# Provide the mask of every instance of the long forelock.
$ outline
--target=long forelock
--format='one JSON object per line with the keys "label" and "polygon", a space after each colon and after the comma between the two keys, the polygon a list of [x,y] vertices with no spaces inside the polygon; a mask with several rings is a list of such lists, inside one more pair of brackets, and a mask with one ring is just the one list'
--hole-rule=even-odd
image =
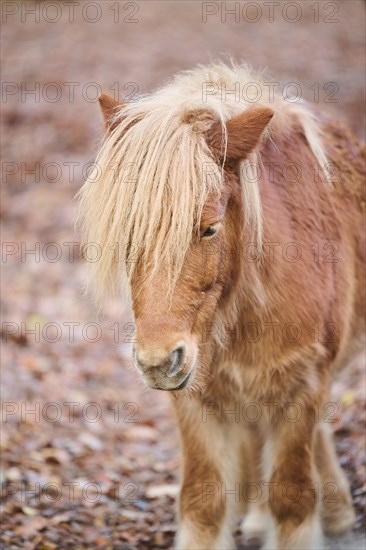
{"label": "long forelock", "polygon": [[213,192],[219,195],[222,184],[222,173],[219,168],[212,169],[215,162],[204,138],[204,131],[214,120],[208,116],[199,124],[189,124],[189,112],[167,112],[165,108],[146,111],[142,117],[141,104],[124,107],[120,122],[105,140],[96,161],[95,168],[85,184],[81,194],[81,210],[83,217],[83,243],[96,243],[99,253],[98,261],[89,263],[91,280],[97,292],[114,291],[119,284],[127,292],[137,264],[142,267],[145,285],[152,280],[158,269],[164,268],[168,290],[173,290],[194,234],[199,232],[201,213],[209,195]]}
{"label": "long forelock", "polygon": [[[239,82],[242,86],[254,82],[261,87],[263,94],[267,90],[260,75],[254,74],[248,67],[218,63],[178,74],[169,84],[136,102],[123,106],[116,120],[113,131],[107,134],[96,160],[95,167],[79,193],[80,203],[79,216],[84,246],[91,243],[98,248],[95,261],[88,261],[89,279],[99,302],[107,294],[121,289],[123,295],[129,296],[130,284],[137,264],[143,268],[145,285],[151,282],[157,270],[163,267],[168,293],[172,290],[179,276],[194,233],[198,228],[202,210],[209,195],[214,192],[219,194],[223,184],[223,168],[217,165],[205,140],[206,133],[212,123],[218,120],[223,123],[223,136],[222,151],[226,151],[225,121],[255,104],[236,97],[231,92]],[[275,95],[273,102],[261,101],[277,113],[265,135],[274,141],[296,121],[301,125],[315,158],[324,168],[326,159],[318,127],[311,112],[303,105],[286,103],[280,95]],[[246,230],[250,231],[260,251],[262,235],[262,214],[257,169],[261,167],[261,152],[253,151],[248,159],[242,162],[240,174]],[[204,89],[211,91],[204,98]]]}

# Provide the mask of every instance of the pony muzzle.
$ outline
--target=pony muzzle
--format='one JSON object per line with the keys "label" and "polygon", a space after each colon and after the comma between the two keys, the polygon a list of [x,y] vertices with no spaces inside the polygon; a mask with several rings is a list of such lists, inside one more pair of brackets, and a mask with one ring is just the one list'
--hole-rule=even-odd
{"label": "pony muzzle", "polygon": [[172,349],[167,352],[164,350],[152,349],[137,347],[134,350],[134,363],[139,372],[141,373],[146,384],[151,388],[165,390],[179,390],[184,388],[188,383],[192,370],[193,364],[192,351],[186,342],[180,341]]}

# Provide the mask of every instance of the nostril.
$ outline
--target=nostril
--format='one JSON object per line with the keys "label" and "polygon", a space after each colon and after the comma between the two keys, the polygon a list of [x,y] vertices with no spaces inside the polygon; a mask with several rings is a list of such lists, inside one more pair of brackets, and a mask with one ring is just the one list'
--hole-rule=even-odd
{"label": "nostril", "polygon": [[178,347],[172,352],[175,353],[179,356],[183,356],[185,351],[185,347],[182,345]]}
{"label": "nostril", "polygon": [[170,362],[171,364],[168,372],[168,376],[174,376],[180,369],[184,361],[185,355],[185,347],[183,346],[179,346],[171,353],[170,358]]}

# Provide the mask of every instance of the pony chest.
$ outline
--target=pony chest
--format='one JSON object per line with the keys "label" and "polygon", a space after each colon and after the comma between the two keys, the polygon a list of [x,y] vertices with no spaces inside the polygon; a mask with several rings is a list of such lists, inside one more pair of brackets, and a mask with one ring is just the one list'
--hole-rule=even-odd
{"label": "pony chest", "polygon": [[226,402],[235,400],[239,401],[261,403],[277,403],[284,404],[295,399],[295,397],[309,392],[314,395],[320,391],[324,377],[324,373],[315,360],[310,349],[307,359],[296,353],[286,360],[278,363],[250,363],[230,361],[222,362],[214,367],[214,378],[208,392],[219,401]]}
{"label": "pony chest", "polygon": [[247,403],[252,402],[264,402],[275,398],[280,400],[285,394],[285,382],[284,377],[279,377],[275,375],[272,369],[261,366],[246,366],[245,364],[232,362],[227,362],[219,365],[209,392],[214,397],[223,402],[235,401],[239,402],[243,401]]}

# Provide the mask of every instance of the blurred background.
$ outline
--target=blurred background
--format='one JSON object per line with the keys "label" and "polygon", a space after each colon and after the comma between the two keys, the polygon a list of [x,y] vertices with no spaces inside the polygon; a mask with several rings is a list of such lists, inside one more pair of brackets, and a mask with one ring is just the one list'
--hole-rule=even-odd
{"label": "blurred background", "polygon": [[[30,2],[2,1],[2,116],[1,139],[2,165],[2,469],[2,547],[6,549],[106,548],[115,549],[171,548],[175,530],[174,503],[178,487],[178,438],[166,393],[146,390],[130,367],[131,315],[111,300],[100,313],[83,293],[85,266],[79,255],[78,236],[74,229],[77,193],[93,159],[104,130],[96,98],[102,90],[131,102],[164,82],[174,73],[217,58],[245,60],[258,70],[266,69],[282,90],[295,81],[305,99],[316,102],[319,110],[350,125],[359,138],[364,138],[365,4],[362,0],[275,2],[126,1]],[[333,396],[338,402],[333,424],[339,456],[351,482],[357,513],[356,535],[365,528],[365,454],[363,427],[365,418],[364,372],[361,359],[334,383]],[[237,531],[238,546],[243,544]]]}

